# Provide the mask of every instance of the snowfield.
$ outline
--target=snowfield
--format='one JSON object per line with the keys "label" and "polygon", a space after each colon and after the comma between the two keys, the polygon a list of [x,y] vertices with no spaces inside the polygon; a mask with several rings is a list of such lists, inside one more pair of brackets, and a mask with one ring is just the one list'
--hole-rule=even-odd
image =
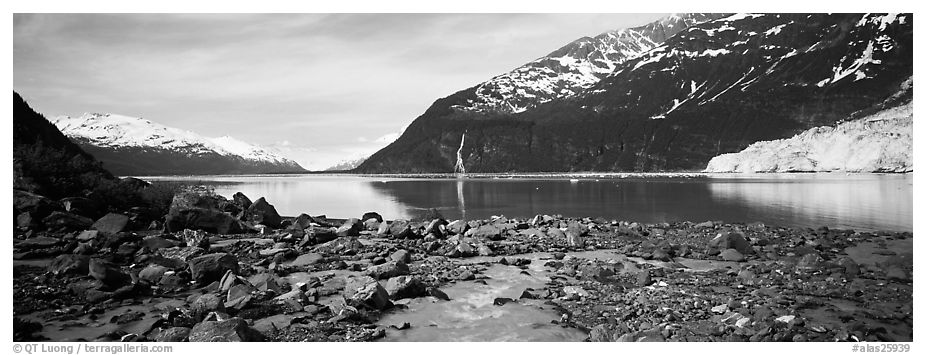
{"label": "snowfield", "polygon": [[60,116],[50,121],[68,137],[85,139],[95,146],[112,148],[133,147],[145,147],[182,152],[188,154],[205,154],[214,152],[224,156],[237,156],[247,160],[285,164],[296,164],[294,162],[273,152],[269,149],[247,143],[228,136],[213,138],[203,136],[196,133],[158,124],[146,119],[114,114],[86,113],[78,117]]}
{"label": "snowfield", "polygon": [[899,173],[913,171],[913,144],[912,135],[913,105],[910,103],[879,112],[870,116],[838,124],[834,127],[815,127],[790,138],[778,140],[756,142],[740,152],[725,154],[712,158],[704,172],[735,172],[742,173],[765,172],[890,172]]}

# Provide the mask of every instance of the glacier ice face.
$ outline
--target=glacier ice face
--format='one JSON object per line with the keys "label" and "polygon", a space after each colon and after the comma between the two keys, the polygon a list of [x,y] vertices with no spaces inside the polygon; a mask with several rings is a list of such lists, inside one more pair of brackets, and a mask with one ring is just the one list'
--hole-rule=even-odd
{"label": "glacier ice face", "polygon": [[882,111],[866,117],[838,124],[834,127],[814,127],[790,138],[771,141],[756,142],[739,152],[720,155],[710,160],[704,172],[737,172],[742,173],[767,172],[911,172],[913,168],[913,146],[912,133],[913,105],[910,103]]}

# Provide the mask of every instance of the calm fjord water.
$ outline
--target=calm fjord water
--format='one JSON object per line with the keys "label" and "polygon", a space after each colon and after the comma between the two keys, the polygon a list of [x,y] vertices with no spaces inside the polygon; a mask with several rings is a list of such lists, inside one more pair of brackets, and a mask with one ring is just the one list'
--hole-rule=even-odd
{"label": "calm fjord water", "polygon": [[303,213],[339,218],[358,217],[369,211],[379,212],[387,219],[412,218],[421,215],[430,208],[436,208],[447,218],[481,219],[496,215],[511,217],[531,217],[537,214],[560,214],[573,217],[593,217],[650,223],[656,222],[721,220],[727,222],[761,222],[771,225],[815,228],[821,226],[862,230],[912,231],[913,212],[912,175],[852,174],[800,174],[712,175],[695,177],[645,176],[623,177],[592,177],[552,176],[548,178],[474,178],[464,179],[406,178],[348,175],[285,175],[146,177],[147,180],[196,182],[214,186],[216,193],[228,197],[240,190],[253,200],[263,196],[284,216],[293,216]]}

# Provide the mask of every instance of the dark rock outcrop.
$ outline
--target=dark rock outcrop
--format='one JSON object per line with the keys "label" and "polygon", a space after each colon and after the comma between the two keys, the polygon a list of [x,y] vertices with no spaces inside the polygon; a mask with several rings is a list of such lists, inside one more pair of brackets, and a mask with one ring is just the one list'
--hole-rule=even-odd
{"label": "dark rock outcrop", "polygon": [[261,224],[273,228],[279,228],[281,224],[282,219],[274,207],[267,202],[264,197],[262,197],[250,204],[245,213],[247,220],[255,224]]}
{"label": "dark rock outcrop", "polygon": [[188,336],[189,342],[242,342],[263,341],[265,338],[261,333],[249,327],[246,321],[240,318],[232,318],[227,320],[215,321],[205,321],[194,326],[189,332]]}
{"label": "dark rock outcrop", "polygon": [[243,232],[240,220],[220,209],[221,197],[210,196],[192,192],[177,193],[173,198],[169,211],[165,219],[165,227],[168,232],[176,232],[185,229],[200,229],[211,233],[232,234]]}
{"label": "dark rock outcrop", "polygon": [[193,279],[202,284],[207,284],[211,282],[220,280],[225,274],[229,270],[236,274],[240,271],[237,259],[234,255],[225,253],[214,253],[193,258],[189,260],[189,269]]}

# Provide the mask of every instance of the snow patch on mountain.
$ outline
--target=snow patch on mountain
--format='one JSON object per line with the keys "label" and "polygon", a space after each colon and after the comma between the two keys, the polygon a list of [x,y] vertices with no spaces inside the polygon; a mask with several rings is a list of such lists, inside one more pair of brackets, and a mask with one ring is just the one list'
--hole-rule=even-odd
{"label": "snow patch on mountain", "polygon": [[225,156],[236,156],[246,160],[285,165],[299,166],[296,162],[279,155],[269,149],[255,145],[227,136],[215,138],[206,137],[196,133],[162,125],[146,119],[115,114],[93,113],[86,113],[78,117],[60,116],[53,119],[52,123],[68,137],[82,139],[95,146],[111,148],[135,147],[167,150],[180,152],[190,155],[200,155],[214,153]]}
{"label": "snow patch on mountain", "polygon": [[[506,73],[497,76],[475,87],[476,98],[468,100],[466,104],[451,106],[456,109],[465,111],[519,113],[553,100],[574,96],[597,83],[603,78],[610,74],[626,61],[654,49],[668,38],[694,24],[722,16],[715,14],[675,14],[643,26],[606,32],[594,37],[585,37],[571,43],[553,52]],[[721,52],[712,52],[708,55],[724,54]]]}
{"label": "snow patch on mountain", "polygon": [[327,171],[344,171],[351,170],[355,168],[364,162],[369,157],[367,156],[354,159],[343,160],[334,165],[333,165],[323,170]]}
{"label": "snow patch on mountain", "polygon": [[705,172],[737,172],[742,173],[765,172],[911,172],[913,168],[912,126],[913,122],[913,104],[909,103],[862,118],[838,124],[834,127],[825,126],[812,128],[793,137],[779,140],[756,142],[740,152],[725,154],[715,157],[709,162]]}

